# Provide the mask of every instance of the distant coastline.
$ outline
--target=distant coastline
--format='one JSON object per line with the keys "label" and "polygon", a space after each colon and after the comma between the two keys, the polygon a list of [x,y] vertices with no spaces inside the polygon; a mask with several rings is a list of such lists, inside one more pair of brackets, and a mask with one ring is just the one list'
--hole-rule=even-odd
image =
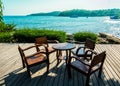
{"label": "distant coastline", "polygon": [[97,17],[110,16],[117,16],[115,15],[119,16],[120,19],[120,9],[111,9],[97,10],[86,10],[78,9],[74,9],[72,10],[60,11],[56,11],[44,13],[35,13],[27,15],[28,16],[56,16],[69,17],[74,16],[74,15],[78,17]]}

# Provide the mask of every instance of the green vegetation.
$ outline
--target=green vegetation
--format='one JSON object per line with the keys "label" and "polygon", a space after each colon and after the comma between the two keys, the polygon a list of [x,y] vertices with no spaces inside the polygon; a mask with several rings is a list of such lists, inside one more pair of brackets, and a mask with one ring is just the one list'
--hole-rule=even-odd
{"label": "green vegetation", "polygon": [[0,22],[0,32],[8,32],[16,30],[15,29],[15,25],[13,24],[5,24],[4,22]]}
{"label": "green vegetation", "polygon": [[[35,38],[39,37],[46,36],[48,40],[58,40],[60,42],[66,42],[66,37],[67,39],[66,33],[62,31],[49,30],[41,29],[43,30],[34,28],[30,29],[31,28],[26,29],[24,28],[25,29],[13,30],[12,30],[8,32],[7,31],[5,32],[0,32],[0,42],[11,43],[9,42],[14,43],[12,42],[19,43],[33,43],[35,42]],[[93,40],[97,41],[97,36],[98,38],[97,34],[95,34],[91,32],[78,32],[74,34],[72,35],[74,35],[74,39],[77,41],[79,41],[83,42],[87,39],[85,38],[89,38]]]}
{"label": "green vegetation", "polygon": [[13,37],[13,33],[11,32],[5,32],[3,33],[4,32],[0,33],[0,42],[3,43],[4,42],[5,43],[9,43],[14,41]]}
{"label": "green vegetation", "polygon": [[0,1],[0,22],[3,22],[3,17],[2,19],[3,13],[3,5],[1,0]]}
{"label": "green vegetation", "polygon": [[5,24],[4,22],[0,22],[0,42],[11,43],[9,42],[14,42],[14,40],[13,36],[14,32],[16,29],[15,30],[15,25],[13,24]]}
{"label": "green vegetation", "polygon": [[76,33],[75,33],[73,38],[74,38],[75,41],[85,42],[87,37],[88,38],[89,38],[93,40],[97,41],[98,36],[97,35],[97,34],[90,32],[78,32]]}
{"label": "green vegetation", "polygon": [[74,10],[70,10],[59,12],[61,11],[55,11],[47,13],[42,13],[30,14],[30,16],[62,16],[69,17],[73,16],[84,17],[88,17],[101,16],[115,16],[120,14],[120,9],[111,9],[97,10],[86,10],[76,9],[72,9]]}
{"label": "green vegetation", "polygon": [[58,16],[60,13],[60,11],[52,11],[54,12],[44,13],[38,13],[27,15],[30,16]]}
{"label": "green vegetation", "polygon": [[31,43],[35,41],[35,38],[43,36],[46,36],[48,38],[46,39],[52,40],[50,39],[54,40],[58,40],[60,42],[65,42],[66,40],[66,33],[62,31],[47,30],[43,30],[33,29],[22,29],[20,30],[16,30],[14,34],[13,35],[13,36],[17,43],[18,42],[22,42],[25,43],[23,42]]}
{"label": "green vegetation", "polygon": [[5,24],[2,17],[3,17],[3,5],[1,0],[0,1],[0,42],[13,42],[14,38],[13,40],[13,32],[15,29],[14,30],[15,26],[16,25],[10,24]]}
{"label": "green vegetation", "polygon": [[59,16],[70,16],[74,15],[82,17],[87,16],[87,17],[100,16],[111,16],[118,15],[120,13],[120,9],[113,9],[99,10],[90,10],[92,11],[88,10],[84,10],[74,9],[75,10],[70,10],[61,12]]}

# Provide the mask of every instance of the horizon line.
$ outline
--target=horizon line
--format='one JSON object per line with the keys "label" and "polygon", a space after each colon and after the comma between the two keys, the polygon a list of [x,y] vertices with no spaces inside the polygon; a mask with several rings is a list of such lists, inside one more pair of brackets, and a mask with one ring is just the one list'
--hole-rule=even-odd
{"label": "horizon line", "polygon": [[[53,10],[49,11],[36,12],[25,14],[6,14],[4,15],[4,12],[3,15],[4,16],[25,16],[32,14],[41,13],[47,13],[57,11],[59,10],[54,10],[52,11]],[[73,9],[63,10],[59,12],[65,11],[74,10],[83,10],[92,11],[99,10],[103,10],[116,9],[120,9],[120,8],[111,8],[99,9],[83,9],[75,8]]]}

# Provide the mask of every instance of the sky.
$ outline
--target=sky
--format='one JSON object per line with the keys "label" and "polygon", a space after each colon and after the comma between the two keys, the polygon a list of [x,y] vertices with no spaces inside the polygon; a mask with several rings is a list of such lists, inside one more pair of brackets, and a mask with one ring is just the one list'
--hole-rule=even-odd
{"label": "sky", "polygon": [[47,12],[57,11],[61,11],[75,9],[79,9],[94,10],[105,9],[120,8],[120,0],[2,0],[4,7],[3,11],[3,15],[26,15],[34,13]]}

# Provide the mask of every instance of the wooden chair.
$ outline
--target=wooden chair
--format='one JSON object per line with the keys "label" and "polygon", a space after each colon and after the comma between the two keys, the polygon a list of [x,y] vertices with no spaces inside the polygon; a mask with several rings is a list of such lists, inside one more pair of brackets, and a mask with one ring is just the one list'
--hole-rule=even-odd
{"label": "wooden chair", "polygon": [[[99,54],[98,54],[95,52],[91,50],[89,50],[87,51],[86,52],[90,51],[89,52],[95,53],[94,54],[93,59],[88,62],[89,61],[83,60],[81,59],[76,56],[72,56],[69,61],[68,66],[68,75],[70,79],[71,77],[71,72],[70,68],[72,68],[83,74],[87,77],[86,82],[86,86],[89,86],[90,75],[97,71],[98,69],[99,71],[98,77],[102,76],[101,75],[103,64],[106,57],[106,52],[105,51]],[[71,61],[72,58],[75,58],[76,60],[72,62]]]}
{"label": "wooden chair", "polygon": [[22,49],[18,44],[18,49],[22,60],[23,68],[27,67],[25,68],[27,68],[28,75],[31,76],[30,71],[30,67],[31,67],[44,63],[48,64],[47,65],[47,73],[49,70],[49,64],[48,51],[47,47],[46,47],[42,45],[40,46],[46,50],[46,53],[41,51],[42,52],[36,52],[29,55],[26,55],[25,51],[26,53],[28,50],[32,50],[34,47],[36,51],[36,46],[30,46],[24,49]]}
{"label": "wooden chair", "polygon": [[[36,50],[39,52],[40,51],[39,46],[39,45],[43,45],[47,47],[48,51],[48,57],[51,56],[49,55],[53,53],[57,51],[50,46],[49,45],[48,43],[60,43],[56,40],[49,40],[45,37],[40,37],[35,39]],[[62,56],[62,52],[60,50],[59,54]],[[42,52],[46,52],[46,50],[42,50]],[[53,62],[56,60],[52,61]]]}
{"label": "wooden chair", "polygon": [[[50,54],[54,52],[55,52],[55,48],[54,50],[51,46],[50,47],[48,43],[58,43],[58,41],[56,40],[47,40],[47,38],[45,37],[40,37],[35,39],[35,43],[37,51],[40,51],[39,46],[41,45],[45,45],[48,49],[48,54]],[[46,51],[45,50],[45,52],[46,52]]]}
{"label": "wooden chair", "polygon": [[[72,50],[73,55],[75,55],[79,57],[85,57],[85,54],[86,50],[90,49],[93,50],[94,50],[95,46],[95,41],[91,40],[92,39],[87,38],[84,46],[81,46],[76,49]],[[92,53],[87,53],[86,58],[89,57],[88,60],[91,59],[92,59]]]}

